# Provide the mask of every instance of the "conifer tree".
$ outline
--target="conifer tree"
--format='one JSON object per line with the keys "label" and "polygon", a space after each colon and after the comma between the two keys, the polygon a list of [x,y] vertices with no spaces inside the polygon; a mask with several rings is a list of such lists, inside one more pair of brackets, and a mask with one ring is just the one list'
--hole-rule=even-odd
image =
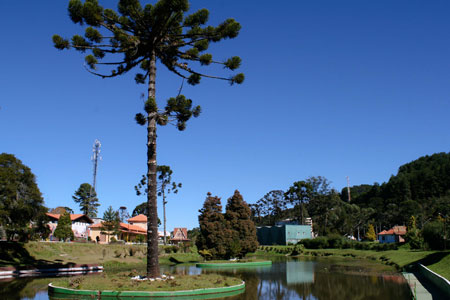
{"label": "conifer tree", "polygon": [[[215,196],[213,197],[211,193],[208,193],[202,209],[199,210],[200,214],[199,217],[200,233],[196,241],[196,245],[200,254],[205,253],[209,253],[208,258],[227,258],[227,245],[230,243],[231,231],[227,228],[224,216],[222,212],[222,205],[219,197]],[[208,252],[204,252],[203,250],[208,250]]]}
{"label": "conifer tree", "polygon": [[64,241],[70,238],[72,241],[74,238],[74,234],[71,227],[72,223],[70,216],[71,215],[67,212],[62,215],[60,215],[57,226],[53,234],[54,236],[60,240]]}
{"label": "conifer tree", "polygon": [[[192,100],[180,94],[169,99],[162,110],[156,100],[156,66],[157,60],[170,71],[184,79],[191,85],[197,85],[203,77],[225,80],[232,84],[244,82],[243,73],[228,77],[209,75],[198,71],[196,67],[219,64],[230,70],[235,70],[241,65],[241,59],[235,56],[223,61],[214,60],[210,53],[201,54],[207,50],[210,44],[229,38],[234,38],[238,35],[241,25],[233,19],[228,19],[217,26],[205,26],[210,12],[205,8],[186,16],[189,9],[188,0],[161,0],[154,4],[147,4],[143,7],[138,0],[120,0],[118,4],[118,13],[111,9],[105,9],[95,0],[70,0],[68,9],[71,20],[80,25],[87,25],[84,36],[74,35],[70,41],[57,35],[52,36],[56,48],[62,50],[72,48],[81,52],[91,51],[85,57],[86,69],[93,74],[104,78],[117,77],[139,66],[143,72],[135,75],[135,82],[147,85],[148,96],[144,106],[145,114],[138,113],[135,118],[138,124],[147,126],[148,206],[148,232],[147,275],[152,277],[159,276],[158,249],[156,171],[157,162],[156,155],[156,125],[165,125],[172,122],[180,130],[184,130],[187,122],[192,116],[197,117],[200,113],[200,106],[192,107]],[[97,70],[97,66],[110,67],[109,71],[104,72]]]}
{"label": "conifer tree", "polygon": [[228,229],[232,231],[231,243],[229,244],[228,253],[230,257],[244,257],[249,252],[253,252],[257,249],[258,245],[255,225],[251,219],[251,210],[237,189],[233,196],[229,198],[226,207],[225,218]]}
{"label": "conifer tree", "polygon": [[[157,180],[158,178],[157,187],[157,192],[158,196],[162,196],[163,210],[163,224],[164,236],[163,241],[166,246],[166,204],[168,203],[166,199],[166,195],[171,193],[178,193],[178,189],[182,187],[182,183],[177,183],[173,181],[171,177],[173,172],[169,166],[163,165],[159,165],[157,168]],[[139,183],[135,188],[136,193],[138,196],[143,194],[147,195],[147,179],[146,175],[142,175],[141,181]]]}
{"label": "conifer tree", "polygon": [[92,186],[88,183],[83,183],[75,192],[72,198],[74,201],[80,205],[81,212],[91,218],[95,218],[97,215],[97,209],[100,205],[95,191]]}
{"label": "conifer tree", "polygon": [[101,229],[101,233],[107,235],[108,239],[108,242],[110,242],[110,238],[109,238],[111,235],[115,235],[119,233],[120,221],[119,212],[114,210],[110,205],[107,210],[104,212],[102,224]]}

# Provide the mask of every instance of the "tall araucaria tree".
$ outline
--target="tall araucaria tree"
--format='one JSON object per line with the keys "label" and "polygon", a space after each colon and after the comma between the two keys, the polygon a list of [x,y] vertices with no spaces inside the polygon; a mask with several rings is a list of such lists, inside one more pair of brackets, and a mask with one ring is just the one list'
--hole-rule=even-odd
{"label": "tall araucaria tree", "polygon": [[[156,100],[156,66],[157,60],[170,71],[184,79],[191,85],[199,84],[201,77],[220,79],[233,83],[243,83],[244,74],[238,74],[228,77],[207,75],[196,68],[200,65],[220,64],[233,71],[240,66],[241,59],[236,56],[224,61],[213,60],[212,55],[208,53],[200,54],[208,49],[209,44],[237,36],[241,27],[234,19],[228,19],[217,26],[205,26],[210,12],[205,8],[186,16],[190,6],[187,0],[161,0],[154,4],[146,4],[143,8],[138,0],[120,0],[118,4],[118,12],[101,7],[97,0],[70,0],[68,9],[71,20],[79,25],[86,25],[84,36],[74,35],[70,41],[57,35],[52,36],[56,48],[62,50],[72,48],[81,52],[91,51],[85,58],[88,72],[103,78],[117,77],[139,66],[143,72],[135,75],[136,83],[147,84],[148,96],[144,106],[145,114],[138,113],[135,118],[138,124],[147,126],[148,204],[148,233],[147,275],[151,277],[159,276],[158,251],[156,169],[157,164],[156,153],[156,125],[175,124],[179,130],[184,130],[187,122],[192,116],[197,117],[200,112],[200,106],[192,107],[192,101],[181,95],[168,99],[164,109],[160,109]],[[105,73],[97,70],[97,65],[109,68]]]}
{"label": "tall araucaria tree", "polygon": [[80,204],[80,210],[86,215],[91,218],[97,217],[97,213],[98,209],[97,209],[100,205],[95,191],[92,186],[88,183],[83,183],[75,192],[72,198],[74,202]]}
{"label": "tall araucaria tree", "polygon": [[[162,196],[163,210],[163,231],[164,229],[163,237],[163,241],[165,246],[166,244],[166,209],[167,199],[166,201],[167,194],[174,193],[178,193],[178,189],[182,187],[182,183],[177,183],[172,181],[172,177],[173,172],[169,166],[163,165],[157,165],[157,180],[158,178],[157,187],[157,195]],[[135,191],[138,196],[143,194],[146,195],[148,194],[147,183],[147,175],[142,175],[140,182],[135,187]]]}

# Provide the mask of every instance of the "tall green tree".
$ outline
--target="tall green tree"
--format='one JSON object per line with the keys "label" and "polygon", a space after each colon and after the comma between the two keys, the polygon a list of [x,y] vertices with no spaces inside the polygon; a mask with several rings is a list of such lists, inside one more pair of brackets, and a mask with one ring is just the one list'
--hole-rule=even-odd
{"label": "tall green tree", "polygon": [[231,257],[244,257],[247,253],[256,251],[258,244],[255,225],[251,219],[251,210],[237,189],[233,196],[228,199],[226,207],[225,218],[228,229],[232,231],[232,235],[231,242],[228,246],[228,255]]}
{"label": "tall green tree", "polygon": [[[162,196],[163,210],[163,218],[164,236],[163,241],[166,246],[166,204],[168,203],[166,199],[167,194],[174,193],[178,193],[178,189],[182,187],[182,183],[177,183],[173,181],[171,176],[173,172],[169,166],[163,165],[159,165],[157,168],[157,180],[158,178],[157,186],[157,190],[158,196]],[[147,195],[147,176],[143,175],[138,185],[134,187],[138,196],[143,194]]]}
{"label": "tall green tree", "polygon": [[72,223],[69,212],[65,212],[64,214],[60,216],[57,226],[53,234],[54,236],[60,240],[65,241],[68,239],[74,240],[74,234],[71,227]]}
{"label": "tall green tree", "polygon": [[222,212],[222,207],[220,198],[216,196],[213,197],[209,192],[201,210],[199,210],[200,214],[198,218],[199,222],[200,233],[196,241],[196,245],[200,254],[206,250],[211,254],[210,258],[227,258],[228,250],[226,246],[230,244],[231,230],[227,226],[224,216]]}
{"label": "tall green tree", "polygon": [[334,191],[330,191],[325,194],[317,193],[313,194],[307,205],[308,214],[309,214],[313,221],[314,231],[322,235],[326,235],[332,231],[336,231],[335,221],[337,221],[340,206],[344,204],[340,198],[338,193]]}
{"label": "tall green tree", "polygon": [[73,197],[71,198],[80,206],[80,210],[86,215],[91,218],[93,218],[97,216],[98,207],[100,206],[96,193],[92,186],[88,183],[83,183],[75,192]]}
{"label": "tall green tree", "polygon": [[300,211],[299,215],[294,216],[300,223],[300,224],[304,224],[305,216],[305,204],[309,202],[311,198],[312,194],[312,186],[308,182],[304,181],[298,181],[293,183],[293,184],[285,193],[285,198],[290,204],[294,205],[294,211]]}
{"label": "tall green tree", "polygon": [[[265,194],[263,198],[259,199],[256,204],[249,206],[253,211],[253,213],[259,216],[263,216],[264,224],[257,224],[260,225],[268,225],[270,226],[275,225],[276,222],[281,220],[284,216],[284,213],[287,208],[287,202],[284,197],[284,192],[281,190],[273,190]],[[255,220],[261,221],[261,217]]]}
{"label": "tall green tree", "polygon": [[31,169],[26,166],[12,154],[2,153],[0,156],[0,224],[3,228],[5,232],[7,240],[11,240],[15,237],[21,241],[26,241],[36,234],[48,234],[48,229],[46,225],[48,221],[45,215],[47,208],[43,206],[44,201],[37,184],[35,176],[31,171]]}
{"label": "tall green tree", "polygon": [[120,219],[119,212],[114,210],[110,205],[106,211],[105,211],[103,215],[103,219],[101,228],[101,232],[102,234],[106,234],[108,238],[108,244],[110,241],[110,237],[111,235],[115,235],[119,233],[120,223]]}
{"label": "tall green tree", "polygon": [[[209,75],[199,71],[197,67],[213,64],[223,65],[226,69],[235,70],[241,65],[241,59],[235,56],[223,61],[214,60],[210,53],[201,54],[207,50],[210,44],[229,38],[236,38],[242,26],[233,19],[228,19],[217,26],[206,26],[210,14],[206,8],[188,15],[189,5],[188,0],[161,0],[154,4],[141,5],[138,0],[120,0],[118,4],[118,13],[111,9],[105,9],[95,0],[87,0],[83,3],[79,0],[70,0],[68,9],[71,20],[76,24],[87,25],[84,36],[74,35],[70,41],[57,35],[52,36],[56,48],[62,50],[72,48],[81,52],[91,51],[85,58],[85,62],[92,74],[105,78],[120,76],[139,66],[143,71],[135,75],[135,82],[147,85],[147,99],[144,106],[145,114],[138,113],[135,118],[138,124],[147,126],[148,207],[148,234],[147,275],[151,277],[159,276],[156,171],[157,164],[156,149],[157,124],[163,126],[169,123],[175,124],[179,130],[185,130],[187,121],[193,116],[197,117],[200,113],[200,106],[192,107],[192,100],[180,94],[167,100],[165,107],[161,110],[156,99],[156,66],[157,60],[173,73],[186,80],[191,85],[197,85],[203,77],[225,80],[232,84],[244,82],[243,73],[227,77]],[[97,70],[98,65],[109,69],[103,72]]]}

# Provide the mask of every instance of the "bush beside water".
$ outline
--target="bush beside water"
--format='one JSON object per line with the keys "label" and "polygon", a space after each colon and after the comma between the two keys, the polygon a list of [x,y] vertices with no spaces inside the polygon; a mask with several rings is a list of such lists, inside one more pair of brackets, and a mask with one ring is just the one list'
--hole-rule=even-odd
{"label": "bush beside water", "polygon": [[[273,252],[281,254],[289,254],[294,251],[299,253],[303,252],[305,248],[308,249],[345,249],[368,250],[382,251],[393,250],[398,250],[398,244],[392,243],[386,243],[382,244],[377,242],[362,242],[350,240],[346,238],[342,237],[338,235],[331,235],[329,236],[323,236],[312,239],[304,239],[299,241],[295,246],[291,244],[291,245],[280,248],[276,246],[260,246],[260,249],[267,252]],[[297,253],[292,255],[298,255]],[[301,246],[303,248],[298,248]]]}

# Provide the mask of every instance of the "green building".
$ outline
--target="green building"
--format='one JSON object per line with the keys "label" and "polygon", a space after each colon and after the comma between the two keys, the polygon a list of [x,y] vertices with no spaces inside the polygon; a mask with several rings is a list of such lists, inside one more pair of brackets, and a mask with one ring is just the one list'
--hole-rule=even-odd
{"label": "green building", "polygon": [[302,239],[312,238],[312,231],[310,225],[291,225],[286,224],[282,225],[270,226],[257,227],[257,235],[258,241],[260,245],[286,245],[290,243],[295,244]]}

